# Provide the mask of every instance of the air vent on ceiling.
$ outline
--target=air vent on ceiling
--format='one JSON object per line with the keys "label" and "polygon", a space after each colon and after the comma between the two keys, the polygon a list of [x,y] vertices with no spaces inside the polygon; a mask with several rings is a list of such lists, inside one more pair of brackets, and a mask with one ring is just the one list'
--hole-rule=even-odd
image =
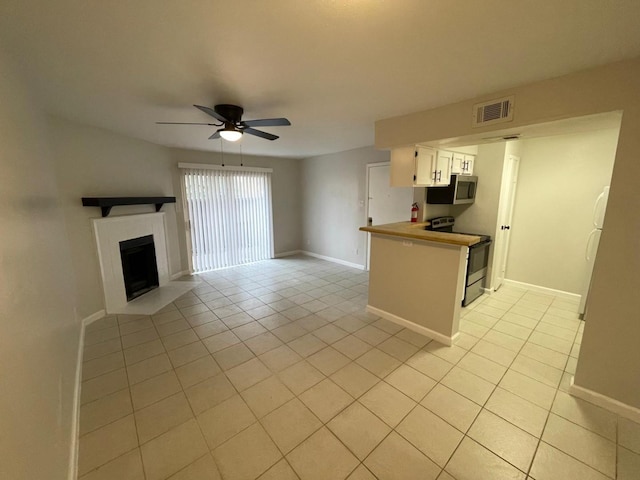
{"label": "air vent on ceiling", "polygon": [[473,105],[473,116],[472,127],[476,127],[489,125],[499,123],[509,122],[513,120],[514,96],[511,96],[500,99],[493,100],[486,102]]}

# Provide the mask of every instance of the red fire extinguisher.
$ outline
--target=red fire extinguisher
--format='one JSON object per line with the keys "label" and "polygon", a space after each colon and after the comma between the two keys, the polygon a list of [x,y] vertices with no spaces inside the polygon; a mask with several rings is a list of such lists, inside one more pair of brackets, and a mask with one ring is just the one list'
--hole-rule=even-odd
{"label": "red fire extinguisher", "polygon": [[419,208],[417,203],[413,203],[412,205],[411,212],[411,221],[412,223],[416,223],[417,221]]}

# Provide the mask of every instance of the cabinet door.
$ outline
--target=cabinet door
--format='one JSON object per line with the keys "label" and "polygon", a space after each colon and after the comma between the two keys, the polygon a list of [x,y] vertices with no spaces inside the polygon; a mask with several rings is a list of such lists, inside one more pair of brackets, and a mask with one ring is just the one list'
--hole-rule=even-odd
{"label": "cabinet door", "polygon": [[415,169],[414,186],[430,186],[435,185],[434,178],[435,180],[435,168],[437,163],[436,154],[436,150],[431,148],[416,146]]}
{"label": "cabinet door", "polygon": [[465,173],[464,170],[465,155],[460,153],[455,153],[454,151],[453,155],[451,169],[451,174],[461,175]]}
{"label": "cabinet door", "polygon": [[398,147],[391,150],[390,186],[394,187],[409,187],[414,186],[415,178],[415,146],[410,146],[408,147]]}
{"label": "cabinet door", "polygon": [[434,178],[435,180],[434,185],[441,186],[445,186],[450,184],[451,167],[453,159],[453,153],[446,151],[438,151],[437,159],[436,164],[434,170]]}
{"label": "cabinet door", "polygon": [[473,172],[475,156],[471,155],[464,155],[463,166],[463,170],[462,174],[465,175],[473,175]]}
{"label": "cabinet door", "polygon": [[471,155],[465,155],[465,174],[468,175],[473,175],[475,156]]}

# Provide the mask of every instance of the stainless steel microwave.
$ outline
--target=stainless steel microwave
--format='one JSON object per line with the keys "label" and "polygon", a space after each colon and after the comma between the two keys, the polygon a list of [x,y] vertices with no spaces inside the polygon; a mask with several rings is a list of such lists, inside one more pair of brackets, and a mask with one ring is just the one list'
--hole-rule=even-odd
{"label": "stainless steel microwave", "polygon": [[449,186],[428,187],[426,198],[428,204],[469,204],[474,203],[477,187],[477,176],[451,175]]}

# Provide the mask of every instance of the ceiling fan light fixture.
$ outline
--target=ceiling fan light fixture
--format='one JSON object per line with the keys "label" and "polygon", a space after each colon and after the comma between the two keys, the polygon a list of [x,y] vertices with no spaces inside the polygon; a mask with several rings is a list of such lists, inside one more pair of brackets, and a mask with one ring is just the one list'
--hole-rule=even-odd
{"label": "ceiling fan light fixture", "polygon": [[228,141],[233,142],[238,141],[242,136],[242,132],[238,130],[234,127],[224,127],[226,128],[220,131],[220,136],[224,139]]}

